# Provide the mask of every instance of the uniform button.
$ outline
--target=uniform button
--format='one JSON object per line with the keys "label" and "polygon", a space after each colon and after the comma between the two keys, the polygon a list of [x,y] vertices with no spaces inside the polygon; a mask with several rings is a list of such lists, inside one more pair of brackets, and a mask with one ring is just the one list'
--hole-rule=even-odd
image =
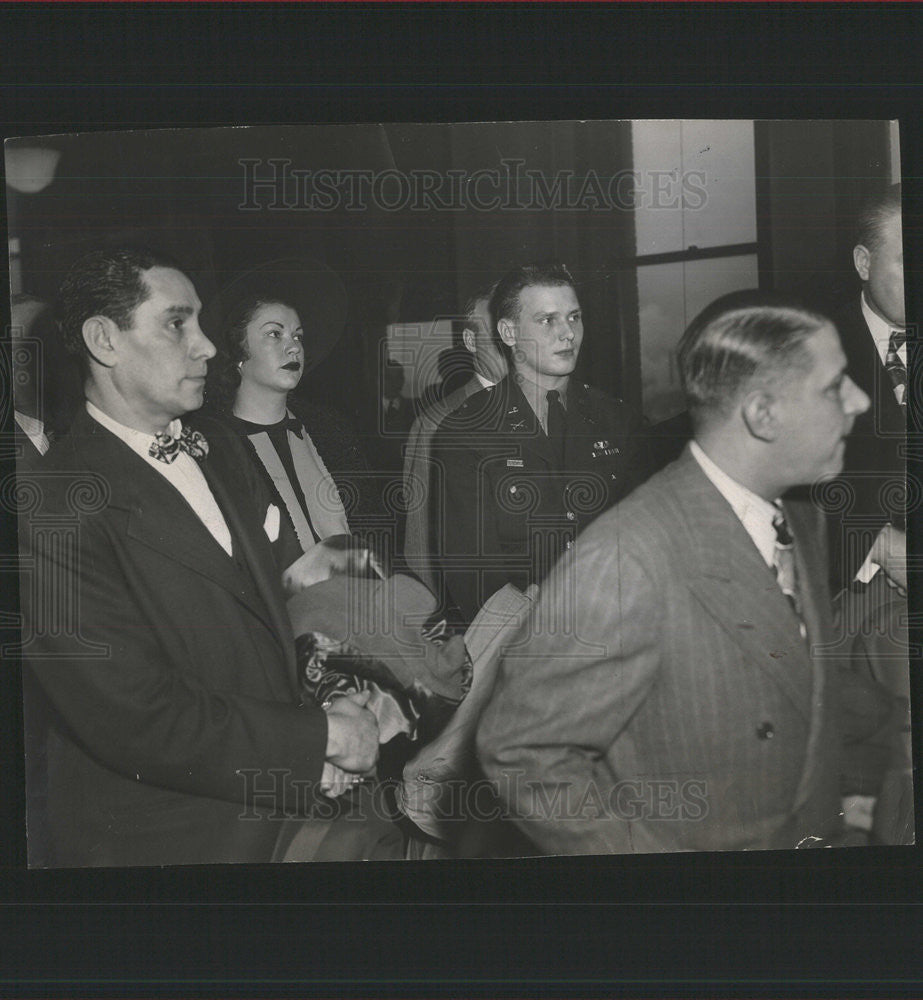
{"label": "uniform button", "polygon": [[759,739],[764,740],[768,740],[774,738],[774,726],[769,722],[765,722],[756,728],[756,733]]}
{"label": "uniform button", "polygon": [[610,474],[610,479],[612,480],[616,480],[617,477],[615,473],[611,473],[613,474]]}
{"label": "uniform button", "polygon": [[511,494],[515,494],[517,492],[517,488],[515,485],[510,487],[510,490],[509,490]]}
{"label": "uniform button", "polygon": [[573,543],[574,544],[572,540],[567,540],[565,544],[565,549],[569,550],[573,547]]}
{"label": "uniform button", "polygon": [[575,513],[572,511],[567,511],[566,514],[566,518],[570,521],[576,520],[575,519]]}

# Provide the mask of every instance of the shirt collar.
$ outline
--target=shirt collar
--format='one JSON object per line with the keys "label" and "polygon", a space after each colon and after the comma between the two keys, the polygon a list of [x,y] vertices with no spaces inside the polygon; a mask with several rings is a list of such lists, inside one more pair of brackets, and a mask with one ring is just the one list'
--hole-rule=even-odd
{"label": "shirt collar", "polygon": [[[890,323],[877,314],[868,303],[864,290],[861,296],[861,310],[882,363],[884,364],[888,352],[891,333],[895,331],[903,331],[902,327]],[[898,353],[903,353],[903,346]]]}
{"label": "shirt collar", "polygon": [[475,370],[474,372],[474,376],[480,384],[482,388],[490,388],[497,384],[496,382],[488,379]]}
{"label": "shirt collar", "polygon": [[[86,405],[87,413],[100,424],[123,441],[137,453],[143,457],[148,457],[150,446],[156,440],[154,435],[127,426],[117,421],[94,405],[91,401],[87,400]],[[183,427],[180,419],[176,418],[167,426],[166,433],[175,438],[181,435]]]}
{"label": "shirt collar", "polygon": [[773,521],[778,509],[772,503],[757,495],[725,473],[701,448],[697,442],[691,441],[690,451],[706,476],[729,504],[758,549],[767,565],[771,565],[774,552],[776,536]]}

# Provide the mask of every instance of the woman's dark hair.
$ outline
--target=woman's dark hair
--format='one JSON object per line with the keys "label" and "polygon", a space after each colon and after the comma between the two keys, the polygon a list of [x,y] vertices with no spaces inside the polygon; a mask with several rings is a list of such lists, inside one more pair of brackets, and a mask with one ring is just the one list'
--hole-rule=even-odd
{"label": "woman's dark hair", "polygon": [[231,413],[241,381],[239,365],[249,357],[246,344],[247,327],[260,307],[275,304],[282,305],[297,311],[291,303],[270,289],[251,289],[233,300],[222,312],[219,326],[211,337],[216,347],[216,356],[209,362],[206,386],[206,398],[209,408],[221,413]]}

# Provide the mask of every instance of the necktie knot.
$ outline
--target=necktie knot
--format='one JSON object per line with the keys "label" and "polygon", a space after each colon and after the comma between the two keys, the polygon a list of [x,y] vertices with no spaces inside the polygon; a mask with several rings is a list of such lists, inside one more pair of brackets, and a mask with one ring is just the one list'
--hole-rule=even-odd
{"label": "necktie knot", "polygon": [[203,434],[184,426],[181,433],[177,438],[166,432],[161,432],[156,435],[149,449],[149,456],[167,464],[174,462],[180,452],[185,452],[198,461],[202,461],[208,453],[208,444]]}
{"label": "necktie knot", "polygon": [[895,330],[890,334],[889,343],[889,351],[897,353],[902,346],[906,343],[907,336],[905,330]]}

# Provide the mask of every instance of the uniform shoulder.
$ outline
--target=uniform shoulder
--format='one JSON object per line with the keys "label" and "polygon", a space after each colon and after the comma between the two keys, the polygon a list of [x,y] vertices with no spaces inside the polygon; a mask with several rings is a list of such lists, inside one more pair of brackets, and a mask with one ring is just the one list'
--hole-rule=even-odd
{"label": "uniform shoulder", "polygon": [[449,410],[440,422],[440,430],[450,432],[476,429],[495,409],[495,402],[498,398],[496,385],[491,387],[479,389]]}
{"label": "uniform shoulder", "polygon": [[601,407],[616,408],[621,408],[627,405],[622,398],[614,396],[597,387],[587,383],[580,383],[578,389],[579,393],[590,402]]}

